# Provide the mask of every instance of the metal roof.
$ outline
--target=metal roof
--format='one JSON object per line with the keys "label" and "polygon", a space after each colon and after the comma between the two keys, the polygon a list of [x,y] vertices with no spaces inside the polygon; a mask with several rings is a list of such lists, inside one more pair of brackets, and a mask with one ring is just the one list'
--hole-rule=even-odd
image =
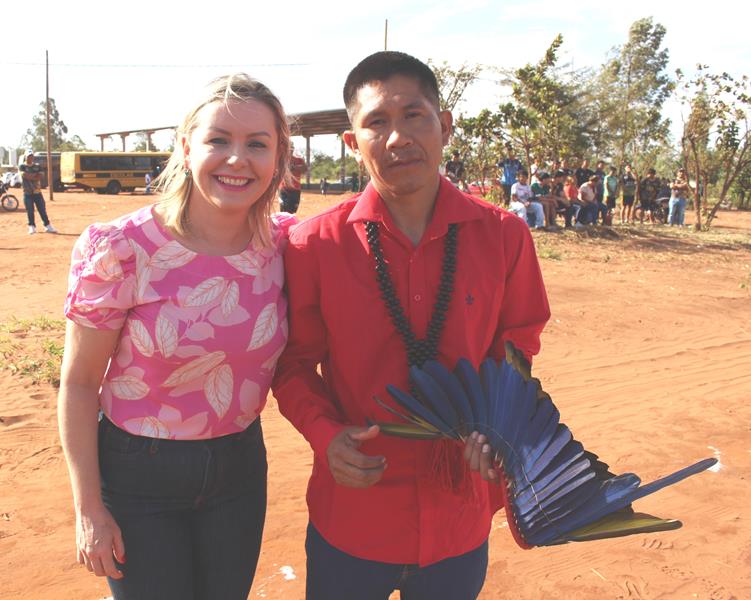
{"label": "metal roof", "polygon": [[[307,137],[328,134],[340,134],[350,128],[350,124],[345,108],[302,113],[290,114],[289,119],[293,135]],[[130,134],[142,132],[152,132],[168,129],[176,129],[175,125],[167,127],[148,128],[129,130],[95,134],[101,138],[116,135],[126,136]]]}
{"label": "metal roof", "polygon": [[308,137],[316,135],[331,134],[340,134],[349,129],[350,129],[350,123],[345,109],[327,110],[293,114],[289,115],[290,119],[290,124],[293,135]]}

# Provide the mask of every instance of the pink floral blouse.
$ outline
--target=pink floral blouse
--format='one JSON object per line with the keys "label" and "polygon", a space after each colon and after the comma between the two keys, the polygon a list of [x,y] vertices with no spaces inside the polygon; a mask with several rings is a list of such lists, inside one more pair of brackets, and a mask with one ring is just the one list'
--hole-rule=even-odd
{"label": "pink floral blouse", "polygon": [[182,246],[154,219],[151,205],[111,222],[88,226],[73,249],[65,316],[82,326],[104,329],[121,329],[121,336],[101,386],[100,403],[104,414],[120,428],[137,435],[184,440],[213,438],[241,431],[256,419],[265,404],[275,366],[287,338],[287,303],[282,289],[284,277],[282,254],[288,230],[296,218],[283,213],[272,216],[272,248],[249,247],[240,254],[229,256],[200,255]]}

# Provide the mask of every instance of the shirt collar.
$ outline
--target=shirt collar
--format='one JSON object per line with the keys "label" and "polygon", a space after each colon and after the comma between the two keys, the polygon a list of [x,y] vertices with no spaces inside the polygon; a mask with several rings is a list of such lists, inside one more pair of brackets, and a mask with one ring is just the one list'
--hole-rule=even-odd
{"label": "shirt collar", "polygon": [[[440,184],[431,221],[425,232],[432,237],[437,237],[445,234],[449,224],[482,219],[484,214],[483,209],[479,201],[474,201],[456,188],[448,179],[441,177]],[[347,223],[370,221],[382,222],[390,226],[393,222],[387,208],[381,196],[370,182],[359,197],[347,220]]]}

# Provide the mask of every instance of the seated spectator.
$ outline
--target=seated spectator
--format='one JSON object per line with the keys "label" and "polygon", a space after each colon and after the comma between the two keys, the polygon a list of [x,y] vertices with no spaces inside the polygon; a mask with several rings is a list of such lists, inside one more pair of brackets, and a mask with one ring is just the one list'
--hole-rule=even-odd
{"label": "seated spectator", "polygon": [[597,177],[593,174],[586,182],[579,187],[578,194],[578,198],[581,204],[581,208],[577,217],[577,226],[590,225],[595,225],[597,220],[598,206],[596,199],[596,187]]}
{"label": "seated spectator", "polygon": [[531,187],[534,199],[542,205],[545,217],[545,225],[550,229],[561,229],[556,223],[556,216],[559,205],[557,198],[552,193],[552,184],[553,178],[547,173],[538,171],[537,181],[534,182]]}
{"label": "seated spectator", "polygon": [[509,210],[527,222],[527,212],[534,214],[534,228],[539,229],[544,228],[545,219],[542,205],[538,202],[534,201],[531,188],[528,184],[528,176],[527,172],[522,170],[517,173],[517,180],[512,186],[510,191],[511,199]]}
{"label": "seated spectator", "polygon": [[565,176],[563,169],[559,172],[565,177],[564,192],[565,198],[569,203],[572,210],[570,217],[567,213],[566,227],[572,227],[572,217],[575,222],[582,207],[582,203],[579,199],[579,191],[574,179],[573,176]]}

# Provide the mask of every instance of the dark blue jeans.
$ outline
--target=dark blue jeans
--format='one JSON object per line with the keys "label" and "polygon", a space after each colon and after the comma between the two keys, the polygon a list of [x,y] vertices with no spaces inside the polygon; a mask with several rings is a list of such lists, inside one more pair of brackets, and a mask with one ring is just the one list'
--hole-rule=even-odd
{"label": "dark blue jeans", "polygon": [[386,600],[394,590],[399,589],[402,600],[473,600],[479,595],[485,580],[488,561],[488,541],[473,551],[420,568],[416,565],[384,563],[357,558],[339,550],[329,544],[313,526],[309,523],[306,541],[307,565],[306,600]]}
{"label": "dark blue jeans", "polygon": [[266,453],[259,418],[241,433],[208,440],[192,441],[163,440],[130,435],[103,418],[99,430],[99,454],[103,500],[122,530],[127,562],[119,566],[124,574],[121,580],[108,579],[115,600],[245,600],[250,590],[258,559],[265,517],[267,468]]}
{"label": "dark blue jeans", "polygon": [[35,220],[34,207],[38,211],[44,226],[48,225],[50,221],[46,212],[46,206],[45,201],[41,193],[24,193],[24,203],[27,215],[28,226],[35,226]]}

